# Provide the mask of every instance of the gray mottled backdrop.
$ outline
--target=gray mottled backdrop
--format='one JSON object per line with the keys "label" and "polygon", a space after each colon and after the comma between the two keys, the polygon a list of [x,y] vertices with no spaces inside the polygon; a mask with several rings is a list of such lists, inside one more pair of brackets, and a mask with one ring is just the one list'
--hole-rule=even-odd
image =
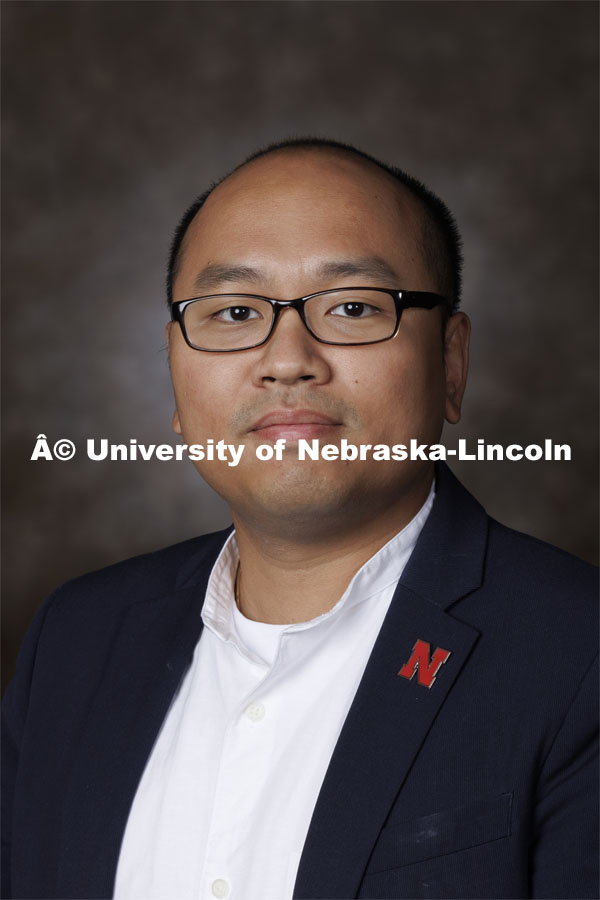
{"label": "gray mottled backdrop", "polygon": [[90,462],[82,451],[72,462],[30,462],[36,434],[71,438],[83,448],[87,436],[170,442],[171,395],[164,344],[163,266],[172,227],[192,197],[260,144],[292,134],[314,133],[352,142],[424,179],[455,211],[465,236],[465,306],[474,324],[471,376],[463,424],[448,436],[528,443],[549,437],[573,445],[571,463],[467,463],[454,467],[498,519],[591,559],[596,553],[595,401],[597,301],[597,4],[593,2],[6,2],[2,4],[3,31],[4,255],[4,673],[11,673],[17,646],[36,608],[54,585],[81,572],[221,526],[228,521],[225,507],[198,479],[190,463]]}

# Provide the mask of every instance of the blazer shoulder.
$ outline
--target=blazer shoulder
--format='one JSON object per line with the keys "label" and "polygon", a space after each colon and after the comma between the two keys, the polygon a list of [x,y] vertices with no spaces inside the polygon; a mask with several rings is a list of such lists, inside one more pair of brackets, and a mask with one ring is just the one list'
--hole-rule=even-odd
{"label": "blazer shoulder", "polygon": [[532,640],[545,641],[559,655],[568,649],[577,656],[578,666],[593,658],[598,651],[597,636],[599,601],[598,568],[570,554],[531,536],[513,530],[490,519],[484,575],[482,587],[493,609],[501,610],[505,622],[511,621],[525,643]]}
{"label": "blazer shoulder", "polygon": [[190,539],[171,546],[123,560],[104,568],[76,577],[59,586],[48,599],[53,610],[63,610],[75,604],[79,607],[101,601],[103,608],[127,605],[144,600],[150,600],[181,588],[191,586],[210,570],[232,529],[225,530]]}
{"label": "blazer shoulder", "polygon": [[490,518],[489,523],[488,556],[488,564],[502,567],[506,579],[513,581],[523,580],[531,585],[543,586],[556,590],[569,589],[570,593],[577,589],[578,594],[594,601],[598,600],[598,568],[561,549],[532,536],[512,529]]}

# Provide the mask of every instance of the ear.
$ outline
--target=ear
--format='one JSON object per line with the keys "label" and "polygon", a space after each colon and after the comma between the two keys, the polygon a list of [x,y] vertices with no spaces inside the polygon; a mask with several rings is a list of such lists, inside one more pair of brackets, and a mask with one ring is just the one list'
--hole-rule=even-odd
{"label": "ear", "polygon": [[464,313],[458,312],[449,318],[446,324],[444,342],[445,380],[445,391],[446,395],[445,410],[445,418],[451,425],[460,422],[462,400],[466,384],[468,365],[468,360],[470,329],[470,320]]}
{"label": "ear", "polygon": [[[172,419],[171,426],[173,430],[176,434],[181,435],[182,433],[181,426],[177,409],[175,409]],[[170,354],[171,345],[170,340],[172,321],[169,321],[166,326],[165,333],[166,342],[167,348],[168,353]]]}
{"label": "ear", "polygon": [[175,409],[172,419],[171,426],[173,430],[176,434],[181,435],[182,431],[178,413],[177,409]]}

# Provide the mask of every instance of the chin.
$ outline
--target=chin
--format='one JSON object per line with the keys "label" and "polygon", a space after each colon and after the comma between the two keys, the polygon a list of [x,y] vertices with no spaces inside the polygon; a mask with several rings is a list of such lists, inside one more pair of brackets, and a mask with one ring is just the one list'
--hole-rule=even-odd
{"label": "chin", "polygon": [[329,474],[304,471],[300,472],[279,472],[270,480],[256,480],[242,495],[232,496],[230,490],[225,498],[231,507],[235,519],[236,514],[246,521],[260,522],[261,531],[268,530],[280,535],[293,533],[297,541],[304,536],[314,541],[315,532],[323,528],[339,527],[347,518],[356,502],[356,487],[349,484],[347,479],[335,479]]}

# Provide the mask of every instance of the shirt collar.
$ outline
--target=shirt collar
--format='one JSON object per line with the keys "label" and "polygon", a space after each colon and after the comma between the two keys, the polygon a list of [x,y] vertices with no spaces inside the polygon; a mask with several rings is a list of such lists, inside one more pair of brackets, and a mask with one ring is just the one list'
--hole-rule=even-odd
{"label": "shirt collar", "polygon": [[[435,481],[425,502],[411,521],[372,556],[355,574],[340,599],[329,611],[309,621],[291,624],[282,629],[285,633],[300,631],[312,628],[378,593],[399,580],[430,512],[435,496]],[[235,640],[237,635],[234,619],[234,592],[235,578],[239,560],[239,553],[235,530],[229,536],[214,565],[209,580],[202,615],[203,624],[224,641]]]}

